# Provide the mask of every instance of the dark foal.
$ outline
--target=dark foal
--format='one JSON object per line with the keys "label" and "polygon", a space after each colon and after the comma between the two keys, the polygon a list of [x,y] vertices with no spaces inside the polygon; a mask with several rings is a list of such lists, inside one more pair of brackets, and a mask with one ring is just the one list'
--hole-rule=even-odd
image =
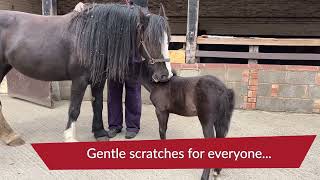
{"label": "dark foal", "polygon": [[[166,139],[167,124],[168,122],[169,114],[172,113],[183,116],[198,116],[203,130],[204,138],[222,138],[226,137],[229,127],[230,121],[234,107],[234,93],[232,89],[228,89],[223,83],[214,76],[184,77],[180,77],[175,74],[167,83],[153,83],[150,79],[149,72],[143,67],[141,75],[143,86],[151,93],[150,98],[156,109],[156,113],[159,123],[159,131],[161,139]],[[210,169],[205,169],[201,179],[209,179]],[[216,175],[220,174],[221,169],[214,169]],[[142,65],[146,67],[146,64]]]}

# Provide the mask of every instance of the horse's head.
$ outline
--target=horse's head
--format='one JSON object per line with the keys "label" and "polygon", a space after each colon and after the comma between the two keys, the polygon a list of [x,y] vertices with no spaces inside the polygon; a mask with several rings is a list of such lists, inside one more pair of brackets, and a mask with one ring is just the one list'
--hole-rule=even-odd
{"label": "horse's head", "polygon": [[152,80],[155,82],[165,82],[169,80],[172,76],[170,61],[169,52],[170,31],[168,23],[163,6],[160,6],[160,15],[150,14],[145,12],[141,12],[140,20],[141,28],[141,33],[138,38],[140,41],[140,52],[145,62],[148,63],[148,67],[152,74]]}

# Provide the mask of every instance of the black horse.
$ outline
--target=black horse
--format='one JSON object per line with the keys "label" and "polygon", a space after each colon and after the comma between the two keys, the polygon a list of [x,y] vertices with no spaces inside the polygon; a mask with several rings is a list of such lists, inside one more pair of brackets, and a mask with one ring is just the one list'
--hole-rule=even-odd
{"label": "black horse", "polygon": [[[67,127],[64,133],[65,141],[75,141],[75,124],[80,112],[80,107],[86,87],[90,84],[93,98],[92,105],[94,112],[92,130],[96,138],[108,136],[104,128],[102,119],[103,97],[103,89],[107,78],[120,81],[129,76],[132,62],[130,60],[140,53],[150,65],[151,76],[154,82],[164,82],[169,80],[171,71],[168,61],[168,42],[170,33],[168,23],[165,17],[144,12],[138,7],[115,4],[95,4],[87,7],[81,12],[72,12],[66,15],[50,17],[11,11],[0,11],[0,82],[13,67],[26,76],[45,81],[53,81],[72,80],[71,97]],[[0,118],[0,139],[9,145],[18,145],[23,144],[23,140],[15,134],[1,113]]]}
{"label": "black horse", "polygon": [[[153,83],[150,77],[150,72],[147,68],[147,64],[143,63],[141,70],[142,85],[150,92],[150,99],[155,107],[155,109],[159,124],[159,133],[161,139],[166,139],[166,134],[169,115],[171,113],[184,116],[198,116],[203,132],[205,138],[222,138],[226,137],[234,108],[235,101],[234,98],[234,92],[232,89],[228,89],[220,80],[213,76],[184,77],[180,77],[175,74],[167,83]],[[205,180],[209,179],[210,169],[204,169],[201,180]],[[216,176],[220,174],[221,169],[217,167],[214,171]]]}

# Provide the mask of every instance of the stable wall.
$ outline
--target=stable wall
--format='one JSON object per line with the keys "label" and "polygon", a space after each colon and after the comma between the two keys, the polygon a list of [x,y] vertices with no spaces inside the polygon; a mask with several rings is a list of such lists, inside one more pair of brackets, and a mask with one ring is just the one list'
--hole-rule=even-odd
{"label": "stable wall", "polygon": [[[225,83],[228,87],[233,89],[235,93],[236,109],[256,110],[286,112],[309,113],[320,113],[320,67],[313,66],[273,65],[260,65],[238,64],[173,64],[174,69],[176,69],[178,74],[186,77],[204,75],[211,75],[215,76]],[[69,99],[70,95],[70,82],[62,82],[60,88],[63,99]],[[142,94],[143,103],[150,104],[149,95],[150,95],[143,87]],[[91,100],[91,95],[90,88],[88,88],[85,96],[85,100]],[[107,85],[104,91],[104,100],[107,100]]]}
{"label": "stable wall", "polygon": [[213,75],[220,79],[230,88],[234,89],[236,96],[236,108],[241,109],[271,111],[308,113],[320,113],[320,68],[315,66],[272,65],[226,64],[196,64],[192,65],[180,64],[182,65],[176,64],[175,67],[180,75],[185,76],[209,75]]}

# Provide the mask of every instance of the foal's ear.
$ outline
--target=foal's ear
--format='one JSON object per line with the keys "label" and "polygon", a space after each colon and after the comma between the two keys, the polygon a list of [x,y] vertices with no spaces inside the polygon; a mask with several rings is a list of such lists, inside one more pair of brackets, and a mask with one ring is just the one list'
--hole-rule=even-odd
{"label": "foal's ear", "polygon": [[151,15],[149,13],[145,14],[141,9],[139,10],[140,14],[140,24],[144,25],[143,26],[144,31],[147,27],[149,23],[150,17]]}
{"label": "foal's ear", "polygon": [[166,14],[165,9],[162,3],[160,3],[159,14],[160,15],[158,16],[167,17]]}

